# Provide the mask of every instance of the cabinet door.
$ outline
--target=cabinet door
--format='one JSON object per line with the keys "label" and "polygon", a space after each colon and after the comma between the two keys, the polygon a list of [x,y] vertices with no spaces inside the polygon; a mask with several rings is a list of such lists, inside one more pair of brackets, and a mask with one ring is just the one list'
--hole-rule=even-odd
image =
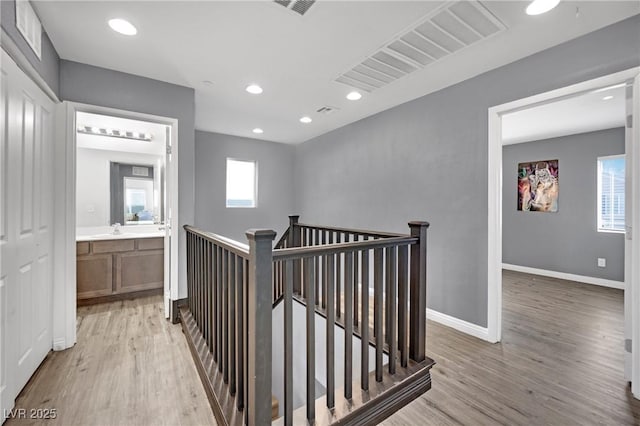
{"label": "cabinet door", "polygon": [[103,254],[99,255],[77,256],[77,298],[80,299],[110,295],[113,291],[113,255],[109,254]]}
{"label": "cabinet door", "polygon": [[163,250],[147,250],[133,252],[123,253],[115,255],[116,259],[116,293],[122,293],[151,289],[162,288],[164,285],[164,259]]}

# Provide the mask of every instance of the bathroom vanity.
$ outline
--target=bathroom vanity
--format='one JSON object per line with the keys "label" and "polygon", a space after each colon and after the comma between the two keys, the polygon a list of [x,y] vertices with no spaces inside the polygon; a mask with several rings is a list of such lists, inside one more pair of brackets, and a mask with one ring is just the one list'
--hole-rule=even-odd
{"label": "bathroom vanity", "polygon": [[161,292],[164,285],[164,240],[162,232],[148,232],[146,233],[127,233],[116,235],[107,233],[77,236],[77,298],[79,304],[91,303],[92,299],[100,298],[104,300],[115,299],[119,296],[132,296],[137,292],[150,293],[153,289]]}

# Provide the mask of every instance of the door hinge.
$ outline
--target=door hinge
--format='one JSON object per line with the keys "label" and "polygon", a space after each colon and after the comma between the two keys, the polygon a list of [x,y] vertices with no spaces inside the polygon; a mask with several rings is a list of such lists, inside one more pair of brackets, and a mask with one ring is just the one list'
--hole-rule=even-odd
{"label": "door hinge", "polygon": [[626,118],[626,127],[628,128],[632,128],[633,126],[633,117],[630,113]]}
{"label": "door hinge", "polygon": [[169,144],[167,147],[166,145],[166,153],[167,155],[171,155],[172,153],[172,148]]}
{"label": "door hinge", "polygon": [[625,339],[625,351],[631,353],[632,353],[632,340],[630,339]]}

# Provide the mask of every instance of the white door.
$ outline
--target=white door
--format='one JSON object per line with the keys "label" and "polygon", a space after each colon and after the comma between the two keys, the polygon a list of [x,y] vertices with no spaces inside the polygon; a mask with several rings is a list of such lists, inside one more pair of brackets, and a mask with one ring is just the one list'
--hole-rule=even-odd
{"label": "white door", "polygon": [[18,67],[6,53],[2,50],[1,73],[1,106],[0,192],[2,203],[0,209],[0,342],[0,389],[3,414],[14,405],[15,398],[52,347],[52,282],[53,165],[54,103]]}

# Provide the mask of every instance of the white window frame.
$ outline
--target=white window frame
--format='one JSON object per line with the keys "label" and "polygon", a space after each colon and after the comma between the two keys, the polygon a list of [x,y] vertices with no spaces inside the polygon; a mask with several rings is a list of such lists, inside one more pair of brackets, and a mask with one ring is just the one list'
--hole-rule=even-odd
{"label": "white window frame", "polygon": [[[625,160],[625,168],[626,166],[626,158],[625,154],[619,154],[615,155],[601,156],[597,157],[597,187],[596,210],[596,214],[597,232],[610,233],[625,234],[625,228],[619,229],[615,229],[607,228],[603,227],[601,217],[602,186],[601,176],[602,174],[602,162],[608,160],[619,159],[621,158]],[[627,195],[623,193],[625,196]]]}
{"label": "white window frame", "polygon": [[[247,208],[250,209],[258,207],[258,163],[256,160],[252,160],[239,158],[227,157],[225,163],[225,208],[238,208],[243,209]],[[228,190],[229,179],[228,170],[229,161],[244,162],[249,163],[253,163],[254,167],[254,192],[253,205],[249,206],[245,206],[229,205]]]}

